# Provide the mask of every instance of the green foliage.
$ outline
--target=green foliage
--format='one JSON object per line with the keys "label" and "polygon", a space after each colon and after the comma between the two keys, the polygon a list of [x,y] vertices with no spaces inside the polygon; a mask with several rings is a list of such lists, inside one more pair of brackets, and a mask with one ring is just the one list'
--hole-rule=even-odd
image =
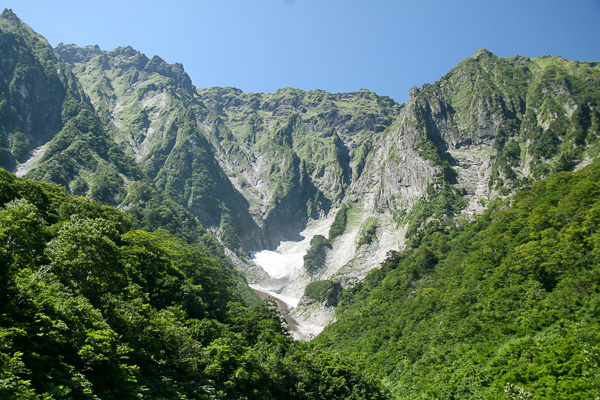
{"label": "green foliage", "polygon": [[432,184],[428,189],[428,199],[422,199],[418,201],[404,218],[409,224],[406,235],[412,245],[417,245],[423,232],[427,230],[427,221],[431,219],[428,223],[435,226],[440,221],[447,221],[455,216],[466,206],[466,202],[461,191],[455,187],[446,183],[442,183],[440,188],[436,190]]}
{"label": "green foliage", "polygon": [[70,185],[70,192],[75,195],[83,196],[87,195],[89,188],[89,186],[87,182],[80,176],[74,180]]}
{"label": "green foliage", "polygon": [[231,217],[228,213],[225,212],[221,214],[220,234],[220,238],[222,242],[227,248],[235,250],[239,249],[241,245],[239,238],[234,227],[234,223]]}
{"label": "green foliage", "polygon": [[304,266],[309,274],[314,274],[318,272],[325,264],[326,258],[326,254],[327,250],[332,248],[331,244],[328,239],[321,235],[315,235],[311,240],[309,249],[304,257]]}
{"label": "green foliage", "polygon": [[347,223],[347,215],[350,208],[349,204],[344,204],[338,211],[332,224],[329,231],[329,235],[328,239],[330,242],[345,232]]}
{"label": "green foliage", "polygon": [[370,245],[373,241],[377,234],[378,223],[376,219],[369,218],[362,226],[359,234],[360,238],[358,242],[358,246],[366,245]]}
{"label": "green foliage", "polygon": [[63,284],[83,293],[90,299],[96,300],[95,296],[106,291],[116,291],[121,289],[126,283],[117,259],[118,247],[116,243],[119,239],[117,231],[113,223],[100,218],[95,219],[83,218],[74,213],[70,219],[61,225],[60,229],[47,244],[46,249],[47,255],[50,261],[50,268],[59,278]]}
{"label": "green foliage", "polygon": [[305,289],[304,293],[304,297],[319,302],[326,302],[330,306],[337,306],[337,296],[341,290],[341,286],[339,282],[334,282],[330,280],[322,280],[320,281],[314,281],[309,284]]}
{"label": "green foliage", "polygon": [[397,398],[592,398],[599,393],[600,359],[598,311],[599,290],[600,164],[596,163],[575,173],[560,173],[537,183],[507,202],[492,204],[490,209],[471,223],[432,225],[420,238],[418,245],[401,253],[394,253],[352,290],[341,293],[342,300],[337,310],[337,322],[329,326],[313,341],[317,346],[347,355],[365,370],[382,378]]}
{"label": "green foliage", "polygon": [[94,173],[93,180],[90,193],[90,197],[94,200],[109,204],[120,204],[125,197],[124,182],[117,172],[106,166],[101,164],[99,164]]}
{"label": "green foliage", "polygon": [[363,143],[355,150],[354,157],[356,161],[353,177],[354,180],[358,179],[362,173],[366,162],[367,157],[370,151],[370,145],[367,143]]}
{"label": "green foliage", "polygon": [[146,181],[142,181],[130,186],[126,198],[123,203],[128,213],[140,221],[140,227],[149,231],[153,231],[159,228],[163,229],[174,235],[182,238],[191,243],[198,241],[201,236],[206,234],[206,232],[195,217],[190,213],[185,211],[183,207],[177,204],[162,192],[158,190],[151,182]]}
{"label": "green foliage", "polygon": [[416,145],[416,149],[419,155],[424,159],[433,161],[437,165],[443,165],[444,161],[440,154],[439,150],[432,141],[426,140],[421,142]]}
{"label": "green foliage", "polygon": [[30,144],[22,132],[17,131],[13,133],[10,137],[10,141],[9,145],[10,147],[10,151],[15,159],[20,162],[24,162],[26,159],[27,154],[28,156],[28,151],[31,145]]}
{"label": "green foliage", "polygon": [[[152,233],[135,229],[133,218],[115,209],[87,199],[70,197],[56,186],[17,178],[0,169],[0,397],[10,399],[47,399],[51,398],[104,399],[220,398],[227,399],[341,399],[386,398],[383,389],[350,364],[334,356],[316,352],[305,343],[296,343],[289,337],[273,304],[265,303],[250,308],[240,303],[239,278],[225,262],[212,256],[204,246],[188,242],[160,229]],[[205,238],[214,248],[215,242]]]}
{"label": "green foliage", "polygon": [[43,244],[47,234],[45,224],[39,215],[37,207],[23,199],[19,199],[8,202],[0,212],[0,263],[2,267],[0,274],[3,278],[10,272],[5,269],[12,263],[16,268],[22,268],[39,261],[43,256]]}

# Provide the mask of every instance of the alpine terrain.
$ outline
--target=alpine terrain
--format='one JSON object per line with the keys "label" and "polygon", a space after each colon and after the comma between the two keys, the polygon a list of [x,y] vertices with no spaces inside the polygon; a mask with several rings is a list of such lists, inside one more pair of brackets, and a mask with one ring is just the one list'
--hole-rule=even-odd
{"label": "alpine terrain", "polygon": [[[55,48],[7,9],[0,18],[0,164],[2,171],[0,222],[3,293],[0,390],[16,398],[134,398],[536,398],[593,398],[600,394],[599,339],[598,181],[600,142],[600,63],[565,60],[558,56],[501,58],[482,48],[435,82],[411,89],[406,105],[367,90],[341,94],[285,88],[272,93],[246,93],[233,87],[196,88],[181,64],[168,64],[158,56],[149,57],[128,46],[111,50],[62,43]],[[277,304],[292,332],[288,334],[273,309]],[[73,314],[51,300],[61,292],[66,306]],[[257,294],[277,301],[260,306]],[[293,342],[288,336],[314,340],[310,344]],[[72,340],[66,333],[71,323],[78,330]],[[47,365],[65,355],[56,370]],[[106,366],[112,373],[94,374]],[[25,350],[32,339],[35,350]]]}

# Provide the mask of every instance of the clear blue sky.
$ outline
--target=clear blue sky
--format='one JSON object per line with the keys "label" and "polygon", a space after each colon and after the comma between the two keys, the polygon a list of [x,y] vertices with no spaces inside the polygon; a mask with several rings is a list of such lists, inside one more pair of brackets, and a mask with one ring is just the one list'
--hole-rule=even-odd
{"label": "clear blue sky", "polygon": [[482,47],[502,57],[518,55],[533,57],[556,54],[568,59],[586,61],[600,61],[600,0],[497,0],[493,1],[403,0],[131,0],[2,0],[0,7],[9,8],[54,46],[61,42],[82,45],[98,44],[104,51],[128,44],[150,57],[157,54],[170,63],[181,62],[197,87],[232,86],[247,92],[271,92],[283,87],[294,87],[306,90],[321,89],[334,93],[355,91],[363,87],[402,102],[407,101],[409,87],[436,81],[463,59],[471,56]]}

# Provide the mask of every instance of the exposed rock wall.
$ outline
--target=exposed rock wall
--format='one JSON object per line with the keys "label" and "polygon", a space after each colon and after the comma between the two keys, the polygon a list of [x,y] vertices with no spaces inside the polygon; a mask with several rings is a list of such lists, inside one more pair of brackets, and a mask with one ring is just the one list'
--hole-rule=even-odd
{"label": "exposed rock wall", "polygon": [[[551,173],[577,168],[595,158],[600,150],[600,65],[567,60],[555,56],[531,59],[524,57],[500,58],[482,49],[434,83],[411,89],[409,102],[404,105],[366,90],[342,94],[286,88],[270,94],[246,93],[234,88],[196,89],[180,64],[170,65],[157,56],[150,58],[127,46],[106,52],[95,46],[60,45],[55,49],[7,10],[0,20],[0,116],[0,164],[21,174],[66,185],[69,191],[125,207],[152,192],[192,213],[243,261],[247,250],[275,249],[284,240],[302,240],[301,232],[314,221],[331,221],[342,205],[350,206],[346,230],[330,244],[324,267],[317,275],[303,274],[287,290],[297,293],[312,279],[331,279],[350,285],[379,264],[390,250],[398,250],[412,240],[417,240],[421,227],[436,221],[481,212],[490,200],[510,194]],[[167,210],[156,217],[169,218]],[[145,181],[144,191],[136,184]]]}

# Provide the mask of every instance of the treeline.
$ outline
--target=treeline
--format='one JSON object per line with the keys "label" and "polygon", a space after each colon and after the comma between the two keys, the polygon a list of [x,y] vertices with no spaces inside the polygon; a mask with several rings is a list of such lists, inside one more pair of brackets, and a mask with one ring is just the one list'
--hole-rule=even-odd
{"label": "treeline", "polygon": [[319,348],[333,350],[359,364],[365,371],[380,377],[399,399],[433,398],[446,399],[516,399],[533,398],[556,399],[596,399],[600,394],[600,162],[595,163],[574,173],[561,172],[535,184],[509,201],[495,203],[473,222],[450,222],[444,225],[430,226],[412,241],[412,247],[401,253],[393,253],[379,269],[373,271],[353,289],[342,293],[336,321],[314,340]]}
{"label": "treeline", "polygon": [[7,399],[302,399],[370,399],[385,398],[381,388],[349,363],[327,353],[315,351],[309,344],[293,342],[282,325],[279,316],[267,302],[249,308],[242,300],[236,274],[223,260],[214,257],[200,241],[185,241],[160,228],[152,233],[135,228],[140,222],[118,210],[84,198],[68,196],[59,186],[20,179],[0,169],[0,398]]}

